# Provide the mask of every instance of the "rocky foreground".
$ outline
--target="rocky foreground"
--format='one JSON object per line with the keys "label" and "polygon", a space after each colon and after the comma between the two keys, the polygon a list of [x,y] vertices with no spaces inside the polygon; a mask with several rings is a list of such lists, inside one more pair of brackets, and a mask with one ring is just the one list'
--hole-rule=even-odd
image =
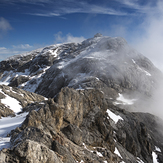
{"label": "rocky foreground", "polygon": [[[135,112],[144,99],[150,100],[159,83],[158,81],[162,80],[162,73],[145,57],[128,46],[125,40],[121,38],[114,38],[98,35],[93,38],[85,41],[79,44],[68,44],[56,45],[32,52],[25,55],[15,56],[5,61],[0,62],[1,72],[1,82],[6,85],[0,86],[0,97],[1,101],[0,106],[0,122],[4,122],[5,117],[16,118],[22,115],[24,116],[23,122],[18,125],[12,130],[5,135],[9,138],[8,144],[0,152],[0,162],[5,163],[105,163],[153,163],[163,163],[163,121],[156,116],[149,113]],[[16,113],[3,101],[9,96],[19,101],[22,109]],[[0,142],[2,137],[0,129]]]}

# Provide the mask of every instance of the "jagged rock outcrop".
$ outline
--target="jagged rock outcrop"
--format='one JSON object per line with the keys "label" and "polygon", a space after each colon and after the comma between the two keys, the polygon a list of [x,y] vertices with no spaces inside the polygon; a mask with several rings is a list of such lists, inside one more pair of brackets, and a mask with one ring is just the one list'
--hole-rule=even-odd
{"label": "jagged rock outcrop", "polygon": [[3,117],[11,116],[15,116],[15,115],[14,111],[5,106],[4,104],[0,103],[0,118]]}
{"label": "jagged rock outcrop", "polygon": [[[11,134],[11,149],[0,151],[1,161],[16,159],[16,162],[31,162],[35,159],[35,162],[55,162],[59,163],[61,162],[65,163],[82,162],[103,162],[105,161],[110,162],[121,162],[122,160],[127,163],[131,162],[136,163],[139,159],[146,163],[153,162],[152,152],[156,152],[161,163],[162,159],[162,153],[156,150],[155,147],[159,148],[162,152],[163,147],[161,143],[163,143],[162,136],[163,136],[161,132],[157,132],[155,136],[155,129],[157,125],[156,117],[145,113],[131,113],[115,106],[105,99],[103,93],[95,89],[81,90],[77,91],[71,88],[63,88],[55,99],[55,103],[52,98],[39,104],[37,103],[31,105],[31,107],[27,106],[23,111],[31,109],[22,125],[16,129]],[[114,114],[121,117],[117,122],[114,121],[112,116],[108,115],[108,110]],[[152,122],[152,127],[148,124]],[[17,156],[14,159],[13,156]]]}
{"label": "jagged rock outcrop", "polygon": [[15,162],[20,163],[18,162],[25,163],[29,163],[27,162],[36,163],[55,163],[63,163],[57,156],[53,151],[48,148],[43,144],[36,143],[35,141],[27,140],[22,142],[15,148],[14,149],[14,154],[10,154],[11,151],[7,152],[3,150],[4,151],[0,152],[0,160],[2,163],[9,162]]}
{"label": "jagged rock outcrop", "polygon": [[[40,102],[46,99],[43,96],[30,92],[25,91],[21,89],[14,87],[13,88],[5,85],[0,85],[0,117],[15,116],[15,114],[13,110],[11,108],[12,105],[16,107],[18,105],[22,108],[30,104],[35,101]],[[17,103],[17,104],[16,106],[15,103],[16,101]]]}

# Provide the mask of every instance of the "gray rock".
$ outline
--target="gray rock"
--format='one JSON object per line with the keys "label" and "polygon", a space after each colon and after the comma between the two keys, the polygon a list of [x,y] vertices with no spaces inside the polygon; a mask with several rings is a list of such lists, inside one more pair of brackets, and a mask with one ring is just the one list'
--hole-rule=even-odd
{"label": "gray rock", "polygon": [[29,79],[29,77],[21,76],[17,76],[19,77],[14,77],[10,82],[9,86],[16,87],[17,87],[21,84],[27,82]]}
{"label": "gray rock", "polygon": [[59,142],[58,144],[58,141],[54,141],[53,144],[53,145],[52,149],[60,155],[62,155],[63,156],[62,161],[65,163],[75,163],[75,161],[71,154],[66,147],[62,146]]}
{"label": "gray rock", "polygon": [[52,150],[48,149],[45,145],[34,142],[36,141],[27,140],[19,144],[18,145],[14,150],[14,153],[20,158],[20,162],[25,163],[31,162],[32,163],[62,163],[62,162]]}
{"label": "gray rock", "polygon": [[79,130],[81,129],[74,125],[69,124],[71,125],[69,125],[66,127],[62,129],[62,132],[66,135],[68,139],[75,143],[75,144],[80,145],[82,144],[82,130]]}

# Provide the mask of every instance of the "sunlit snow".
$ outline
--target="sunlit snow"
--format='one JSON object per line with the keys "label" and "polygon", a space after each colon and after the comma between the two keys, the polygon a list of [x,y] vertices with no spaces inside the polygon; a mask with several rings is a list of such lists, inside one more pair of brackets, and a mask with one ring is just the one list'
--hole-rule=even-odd
{"label": "sunlit snow", "polygon": [[115,146],[115,150],[114,153],[117,154],[121,159],[122,157],[117,148]]}
{"label": "sunlit snow", "polygon": [[58,48],[54,49],[56,50],[49,50],[49,51],[51,54],[52,55],[55,57],[59,56],[57,54]]}
{"label": "sunlit snow", "polygon": [[152,151],[153,163],[159,163],[157,160],[157,155],[154,151],[153,153]]}
{"label": "sunlit snow", "polygon": [[155,146],[155,150],[159,152],[161,152],[161,149],[159,147]]}
{"label": "sunlit snow", "polygon": [[[20,104],[20,102],[14,98],[11,97],[6,94],[4,95],[7,96],[3,99],[1,99],[1,104],[2,102],[5,106],[6,104],[6,107],[8,107],[16,113],[20,112],[22,107]],[[5,93],[0,90],[0,91],[3,95]]]}
{"label": "sunlit snow", "polygon": [[119,121],[117,120],[123,120],[123,118],[118,115],[115,114],[108,109],[106,110],[108,111],[106,111],[111,119],[116,123]]}
{"label": "sunlit snow", "polygon": [[101,157],[103,157],[103,156],[100,152],[96,151],[97,155]]}

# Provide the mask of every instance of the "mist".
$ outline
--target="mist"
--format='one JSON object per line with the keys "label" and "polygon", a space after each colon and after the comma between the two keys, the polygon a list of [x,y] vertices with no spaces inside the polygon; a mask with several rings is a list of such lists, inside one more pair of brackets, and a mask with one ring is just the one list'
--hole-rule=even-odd
{"label": "mist", "polygon": [[134,47],[140,52],[151,60],[155,65],[157,67],[162,71],[163,71],[163,44],[162,46],[163,40],[163,2],[159,1],[158,0],[157,6],[153,8],[147,12],[144,20],[142,24],[139,25],[139,29],[144,32],[137,33],[139,32],[135,32],[134,36],[131,42],[132,46]]}
{"label": "mist", "polygon": [[[128,44],[150,60],[159,70],[163,72],[163,3],[162,1],[158,1],[156,6],[154,6],[144,9],[141,14],[144,16],[141,18],[142,22],[131,30],[129,30],[129,28],[130,24],[134,22],[134,20],[127,20],[120,24],[113,25],[111,31],[108,35],[112,34],[114,36],[119,36],[123,37],[127,40]],[[132,111],[150,113],[155,115],[163,119],[163,86],[163,78],[156,74],[155,80],[157,81],[154,85],[154,89],[153,89],[151,94],[152,96],[148,97],[145,95],[133,92],[135,93],[126,96],[131,98],[135,98],[139,99],[135,102],[135,106],[129,106]]]}

